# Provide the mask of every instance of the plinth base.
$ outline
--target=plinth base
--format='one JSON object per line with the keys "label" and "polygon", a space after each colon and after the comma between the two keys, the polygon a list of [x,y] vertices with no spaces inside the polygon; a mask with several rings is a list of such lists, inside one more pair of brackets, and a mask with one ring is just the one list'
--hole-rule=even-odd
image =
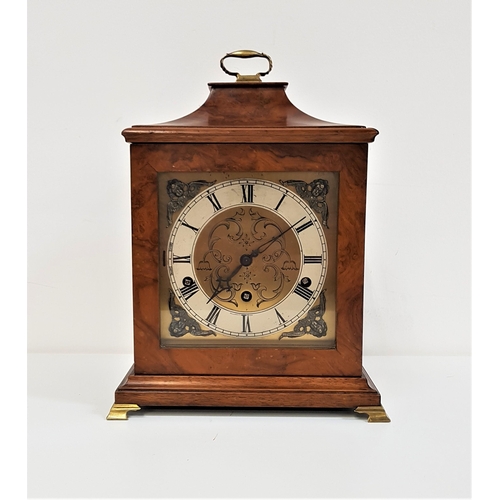
{"label": "plinth base", "polygon": [[133,365],[115,392],[115,402],[108,415],[107,420],[127,420],[129,411],[136,411],[143,407],[211,407],[268,408],[353,409],[356,413],[368,414],[368,422],[390,422],[380,402],[380,394],[363,368],[361,377],[307,377],[261,376],[215,376],[135,375]]}

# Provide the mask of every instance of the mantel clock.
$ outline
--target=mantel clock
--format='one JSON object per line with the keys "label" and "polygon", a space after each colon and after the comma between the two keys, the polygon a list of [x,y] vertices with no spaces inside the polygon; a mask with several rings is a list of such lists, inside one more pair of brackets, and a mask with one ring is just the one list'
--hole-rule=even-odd
{"label": "mantel clock", "polygon": [[[314,118],[297,109],[285,95],[286,83],[263,83],[260,77],[272,70],[270,56],[252,51],[236,51],[221,58],[222,70],[237,77],[234,83],[210,83],[208,100],[195,112],[172,122],[127,128],[122,134],[131,145],[131,184],[134,333],[134,364],[117,389],[108,419],[126,419],[128,412],[145,407],[214,407],[349,408],[368,416],[369,421],[388,421],[377,390],[362,366],[362,334],[365,202],[368,146],[379,132],[372,128],[331,123]],[[251,76],[230,73],[223,64],[227,57],[262,57],[268,61],[268,71]]]}

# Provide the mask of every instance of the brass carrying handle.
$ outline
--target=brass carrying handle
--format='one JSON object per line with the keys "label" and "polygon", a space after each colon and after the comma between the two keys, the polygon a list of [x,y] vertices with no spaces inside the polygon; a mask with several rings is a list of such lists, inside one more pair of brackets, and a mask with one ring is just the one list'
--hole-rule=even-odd
{"label": "brass carrying handle", "polygon": [[[271,58],[266,54],[250,50],[239,50],[226,54],[220,61],[220,65],[222,70],[227,74],[232,76],[236,76],[236,81],[261,81],[261,76],[265,76],[271,71],[273,66]],[[238,73],[234,72],[230,72],[224,65],[224,60],[231,57],[247,59],[250,58],[260,57],[261,58],[267,59],[269,66],[268,70],[264,72],[260,72],[254,75],[242,75]]]}

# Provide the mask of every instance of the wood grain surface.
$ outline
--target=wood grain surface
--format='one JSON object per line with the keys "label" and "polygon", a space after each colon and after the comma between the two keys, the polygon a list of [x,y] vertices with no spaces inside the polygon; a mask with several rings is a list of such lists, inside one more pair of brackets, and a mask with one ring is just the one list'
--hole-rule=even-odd
{"label": "wood grain surface", "polygon": [[371,143],[379,131],[362,126],[332,123],[314,118],[301,111],[290,102],[285,92],[286,83],[209,83],[210,92],[206,102],[194,112],[180,119],[154,125],[137,125],[124,130],[123,135],[128,142],[153,143],[322,143]]}
{"label": "wood grain surface", "polygon": [[[116,391],[115,403],[133,403],[146,406],[253,406],[349,408],[361,405],[380,405],[380,395],[362,367],[364,242],[368,143],[379,133],[376,129],[327,122],[311,117],[294,106],[285,94],[286,83],[209,83],[210,93],[205,103],[191,114],[174,121],[152,125],[134,126],[123,131],[124,138],[131,143],[131,186],[134,331],[134,365]],[[232,172],[259,172],[335,172],[339,173],[336,276],[327,277],[325,288],[336,291],[336,348],[268,347],[160,347],[158,187],[158,174],[164,172]]]}
{"label": "wood grain surface", "polygon": [[[367,144],[323,144],[319,145],[301,144],[212,144],[133,144],[131,148],[132,158],[132,224],[135,342],[135,371],[142,374],[200,374],[223,375],[235,374],[288,375],[337,375],[360,376],[361,368],[365,200]],[[339,171],[338,250],[336,282],[327,282],[325,286],[336,288],[337,320],[337,349],[268,348],[178,348],[166,349],[160,347],[159,320],[159,291],[158,212],[157,173],[166,171],[189,172],[221,171],[229,168],[243,172],[262,171]]]}
{"label": "wood grain surface", "polygon": [[140,406],[185,406],[252,407],[264,407],[353,408],[361,405],[376,406],[380,405],[380,394],[364,370],[360,377],[291,377],[233,376],[229,377],[219,376],[191,376],[135,375],[133,366],[116,391],[115,403],[134,403]]}

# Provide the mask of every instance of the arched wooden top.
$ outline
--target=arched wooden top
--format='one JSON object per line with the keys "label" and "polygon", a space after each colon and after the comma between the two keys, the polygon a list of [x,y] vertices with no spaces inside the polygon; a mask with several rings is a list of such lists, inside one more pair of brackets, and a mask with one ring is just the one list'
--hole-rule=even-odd
{"label": "arched wooden top", "polygon": [[210,93],[204,104],[193,112],[179,119],[154,125],[139,125],[125,129],[122,133],[128,142],[137,143],[167,143],[171,142],[192,143],[357,143],[372,142],[378,133],[375,129],[362,126],[346,125],[319,120],[301,111],[290,102],[285,91],[287,83],[279,82],[235,82],[233,83],[209,83]]}

